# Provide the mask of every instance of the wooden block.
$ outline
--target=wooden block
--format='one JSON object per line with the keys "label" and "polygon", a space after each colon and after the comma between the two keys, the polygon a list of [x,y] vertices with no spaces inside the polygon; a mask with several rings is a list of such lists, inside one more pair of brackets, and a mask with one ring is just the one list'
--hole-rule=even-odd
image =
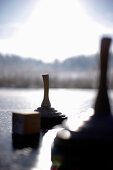
{"label": "wooden block", "polygon": [[14,111],[12,114],[12,132],[18,134],[22,135],[27,134],[33,134],[40,133],[40,113],[35,111],[31,111],[25,110],[27,111]]}

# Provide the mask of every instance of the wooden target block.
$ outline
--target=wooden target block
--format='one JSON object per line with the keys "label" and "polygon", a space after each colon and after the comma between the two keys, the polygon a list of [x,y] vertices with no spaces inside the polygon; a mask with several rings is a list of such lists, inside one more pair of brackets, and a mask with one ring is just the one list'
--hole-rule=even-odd
{"label": "wooden target block", "polygon": [[29,134],[33,134],[40,133],[40,113],[35,111],[29,111],[25,110],[27,111],[16,111],[12,112],[12,133],[23,135]]}

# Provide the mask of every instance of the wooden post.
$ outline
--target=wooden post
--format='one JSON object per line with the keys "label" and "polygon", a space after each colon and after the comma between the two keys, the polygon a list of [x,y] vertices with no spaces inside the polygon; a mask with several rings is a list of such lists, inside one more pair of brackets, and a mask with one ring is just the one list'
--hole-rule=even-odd
{"label": "wooden post", "polygon": [[51,107],[51,105],[49,99],[49,75],[48,74],[44,74],[43,76],[42,74],[44,86],[44,97],[42,102],[41,107]]}

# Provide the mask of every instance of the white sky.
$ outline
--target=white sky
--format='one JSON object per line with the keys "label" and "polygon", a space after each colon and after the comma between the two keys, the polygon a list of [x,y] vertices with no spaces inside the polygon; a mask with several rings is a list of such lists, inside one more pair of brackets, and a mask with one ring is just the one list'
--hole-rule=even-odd
{"label": "white sky", "polygon": [[79,1],[71,0],[40,0],[40,4],[38,2],[31,16],[28,21],[22,25],[17,23],[18,31],[13,37],[6,39],[0,39],[0,53],[4,53],[15,54],[20,55],[24,57],[31,57],[43,60],[44,61],[50,62],[55,59],[64,60],[65,58],[82,54],[89,55],[97,52],[99,48],[100,38],[104,34],[112,34],[112,28],[106,27],[95,22],[85,12]]}

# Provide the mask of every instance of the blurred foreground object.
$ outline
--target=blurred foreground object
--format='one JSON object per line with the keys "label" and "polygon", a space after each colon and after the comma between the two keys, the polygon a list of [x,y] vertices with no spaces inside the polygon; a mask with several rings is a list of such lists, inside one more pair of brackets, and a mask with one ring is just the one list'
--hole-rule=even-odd
{"label": "blurred foreground object", "polygon": [[107,92],[107,68],[109,52],[110,42],[111,44],[111,39],[106,37],[102,38],[101,42],[100,57],[100,81],[98,93],[94,109],[94,114],[95,115],[91,116],[89,120],[84,122],[84,124],[75,131],[73,131],[69,129],[65,129],[59,132],[58,132],[53,144],[52,151],[52,160],[53,164],[52,168],[56,167],[57,169],[62,170],[81,170],[86,169],[88,170],[113,169],[113,163],[112,165],[113,155],[112,157],[113,149],[113,117],[111,113],[108,95]]}
{"label": "blurred foreground object", "polygon": [[44,74],[43,76],[42,74],[44,85],[44,97],[42,102],[41,107],[38,108],[34,111],[38,111],[40,113],[41,119],[41,128],[44,129],[49,129],[58,124],[61,124],[64,119],[67,119],[67,117],[53,108],[51,108],[51,104],[49,100],[49,76],[48,74]]}
{"label": "blurred foreground object", "polygon": [[40,133],[40,113],[33,111],[16,111],[12,113],[12,132],[15,134],[24,135],[35,134]]}

